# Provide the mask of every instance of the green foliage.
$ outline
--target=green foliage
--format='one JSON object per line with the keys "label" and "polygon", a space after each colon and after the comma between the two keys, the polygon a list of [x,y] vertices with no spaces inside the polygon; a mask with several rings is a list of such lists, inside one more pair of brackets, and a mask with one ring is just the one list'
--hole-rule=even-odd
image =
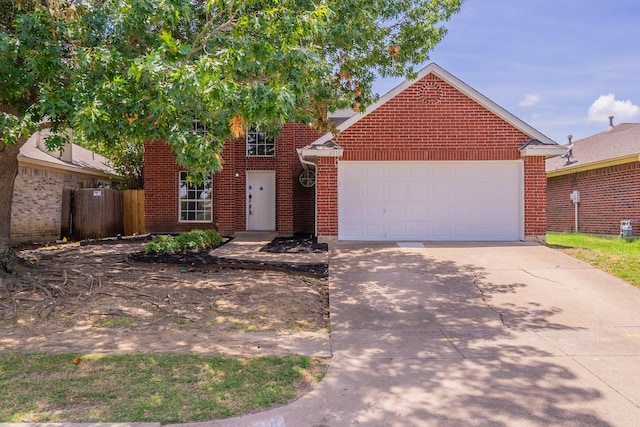
{"label": "green foliage", "polygon": [[580,234],[547,233],[547,244],[565,250],[571,255],[587,262],[640,288],[640,240],[634,239],[621,239],[617,237],[611,237]]}
{"label": "green foliage", "polygon": [[148,355],[117,355],[113,356],[60,354],[56,355],[30,354],[0,354],[0,422],[145,422],[178,423],[227,417],[262,410],[289,402],[296,397],[296,387],[303,378],[311,376],[319,380],[324,372],[322,361],[301,356],[249,358],[245,359],[178,354]]}
{"label": "green foliage", "polygon": [[[330,127],[325,112],[343,108],[363,109],[377,98],[370,88],[375,76],[411,76],[414,64],[425,62],[431,49],[439,42],[447,31],[440,25],[460,9],[461,0],[333,0],[317,2],[306,0],[269,1],[175,0],[107,0],[99,2],[79,2],[26,0],[19,2],[0,0],[5,12],[0,23],[0,105],[10,107],[20,123],[0,119],[0,135],[11,144],[38,126],[43,119],[50,120],[53,133],[61,133],[69,125],[108,152],[119,152],[126,149],[125,141],[164,140],[171,145],[180,163],[195,171],[216,171],[222,166],[219,154],[226,139],[241,136],[246,126],[256,126],[273,133],[288,121],[308,122],[325,131]],[[203,132],[193,132],[193,117],[207,126]]]}
{"label": "green foliage", "polygon": [[196,251],[208,249],[221,245],[224,239],[214,230],[193,230],[193,231],[182,233],[177,236],[161,235],[154,238],[145,248],[145,253],[150,254],[168,254],[189,251]]}

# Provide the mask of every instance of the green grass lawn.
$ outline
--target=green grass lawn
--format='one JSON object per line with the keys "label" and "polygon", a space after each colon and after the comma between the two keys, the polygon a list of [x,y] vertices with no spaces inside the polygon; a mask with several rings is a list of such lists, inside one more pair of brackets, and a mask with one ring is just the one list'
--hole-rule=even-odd
{"label": "green grass lawn", "polygon": [[640,240],[629,240],[616,237],[607,237],[575,234],[547,233],[547,244],[562,250],[570,255],[587,262],[598,268],[622,279],[640,288]]}
{"label": "green grass lawn", "polygon": [[327,366],[323,360],[299,356],[287,357],[262,357],[246,359],[178,354],[101,356],[95,355],[78,356],[71,354],[47,355],[38,353],[20,354],[0,354],[0,422],[145,422],[180,423],[198,420],[222,418],[252,412],[287,403],[299,396],[309,384],[320,380]]}

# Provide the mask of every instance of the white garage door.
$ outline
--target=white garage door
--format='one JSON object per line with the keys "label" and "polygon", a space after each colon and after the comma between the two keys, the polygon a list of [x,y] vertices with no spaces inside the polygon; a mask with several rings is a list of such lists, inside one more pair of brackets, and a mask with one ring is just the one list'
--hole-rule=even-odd
{"label": "white garage door", "polygon": [[338,199],[339,240],[420,240],[443,241],[513,241],[523,239],[523,167],[521,161],[431,162],[370,162],[340,161],[338,169],[339,186]]}

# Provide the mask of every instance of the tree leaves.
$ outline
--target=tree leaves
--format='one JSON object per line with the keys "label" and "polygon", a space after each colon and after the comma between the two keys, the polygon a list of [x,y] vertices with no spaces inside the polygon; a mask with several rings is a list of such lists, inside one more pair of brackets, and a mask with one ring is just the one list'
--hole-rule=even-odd
{"label": "tree leaves", "polygon": [[231,119],[230,126],[231,133],[235,139],[244,136],[246,132],[246,124],[244,120],[240,114],[237,114]]}
{"label": "tree leaves", "polygon": [[[310,123],[323,130],[330,128],[325,113],[344,108],[364,109],[377,98],[371,88],[376,76],[412,75],[414,64],[421,62],[446,31],[438,25],[460,9],[459,0],[351,0],[331,1],[289,0],[281,1],[259,0],[105,0],[100,2],[26,1],[23,10],[7,0],[0,0],[10,8],[9,19],[0,23],[0,103],[11,106],[35,125],[44,118],[55,122],[54,131],[67,125],[81,130],[86,139],[118,151],[126,148],[122,141],[167,140],[181,162],[193,169],[214,170],[222,166],[218,153],[227,139],[241,137],[250,125],[272,134],[288,121]],[[0,133],[10,139],[20,131],[4,119]],[[193,115],[206,127],[206,132],[193,132]]]}

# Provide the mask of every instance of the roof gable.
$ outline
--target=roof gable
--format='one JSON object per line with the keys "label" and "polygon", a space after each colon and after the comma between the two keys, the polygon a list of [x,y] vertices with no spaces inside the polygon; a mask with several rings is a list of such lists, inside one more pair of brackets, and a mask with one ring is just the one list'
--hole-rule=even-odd
{"label": "roof gable", "polygon": [[[420,81],[429,74],[433,74],[495,115],[511,125],[518,130],[543,144],[556,146],[557,144],[552,140],[495,103],[433,62],[420,71],[415,80],[407,80],[402,83],[381,97],[378,101],[367,108],[365,112],[356,114],[351,117],[340,124],[337,128],[339,132],[343,132],[369,115],[410,87]],[[333,133],[326,133],[310,145],[322,145],[334,138]]]}
{"label": "roof gable", "polygon": [[[594,169],[615,164],[638,160],[640,153],[640,123],[623,123],[589,137],[574,141],[570,158],[555,158],[547,160],[546,165],[547,174],[553,176],[585,170]],[[569,148],[568,144],[562,147]]]}

